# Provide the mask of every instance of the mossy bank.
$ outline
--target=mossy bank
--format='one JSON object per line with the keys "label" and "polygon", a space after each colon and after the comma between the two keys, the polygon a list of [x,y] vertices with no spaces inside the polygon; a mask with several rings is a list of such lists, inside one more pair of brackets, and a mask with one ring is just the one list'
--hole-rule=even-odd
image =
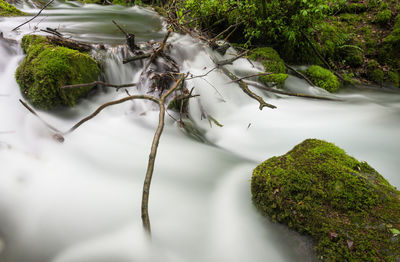
{"label": "mossy bank", "polygon": [[3,16],[21,16],[26,15],[26,14],[7,2],[3,0],[0,0],[0,17]]}
{"label": "mossy bank", "polygon": [[282,223],[299,232],[311,236],[315,241],[316,250],[321,261],[400,261],[400,193],[392,186],[375,170],[366,163],[358,161],[333,144],[324,141],[313,139],[308,139],[295,147],[285,155],[271,158],[261,164],[254,170],[251,185],[253,201],[259,210],[273,221]]}
{"label": "mossy bank", "polygon": [[98,79],[100,71],[97,62],[87,54],[61,46],[53,45],[46,37],[35,35],[27,35],[22,38],[21,46],[26,54],[26,57],[16,71],[16,79],[20,87],[22,92],[32,105],[38,108],[45,109],[51,109],[64,106],[74,106],[79,98],[87,94],[92,87],[88,87],[61,89],[64,85],[69,85],[93,82]]}

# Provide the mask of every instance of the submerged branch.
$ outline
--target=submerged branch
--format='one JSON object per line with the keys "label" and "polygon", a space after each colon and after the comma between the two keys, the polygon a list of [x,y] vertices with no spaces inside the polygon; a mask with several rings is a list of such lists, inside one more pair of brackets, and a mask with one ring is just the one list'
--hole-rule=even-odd
{"label": "submerged branch", "polygon": [[321,96],[317,96],[304,94],[298,93],[293,93],[285,91],[272,88],[256,83],[249,83],[249,85],[253,86],[259,89],[260,89],[274,93],[279,94],[290,96],[300,97],[305,98],[316,99],[320,100],[337,101],[341,101],[340,99],[327,97]]}
{"label": "submerged branch", "polygon": [[62,133],[61,131],[49,124],[44,120],[35,112],[33,108],[32,108],[26,103],[20,99],[19,98],[19,102],[29,111],[34,115],[45,125],[50,129],[54,131],[54,132],[61,133]]}
{"label": "submerged branch", "polygon": [[52,3],[54,2],[54,0],[50,0],[46,5],[41,8],[41,9],[35,16],[23,23],[11,30],[14,31],[18,29],[24,25],[30,22],[40,15],[42,11],[46,8]]}
{"label": "submerged branch", "polygon": [[288,69],[292,71],[297,75],[302,78],[312,86],[314,87],[315,86],[311,80],[303,74],[302,73],[298,71],[294,68],[285,63],[285,65]]}
{"label": "submerged branch", "polygon": [[108,107],[114,105],[124,103],[124,102],[136,99],[143,99],[152,101],[156,103],[160,103],[158,99],[154,97],[146,95],[134,95],[126,97],[125,97],[121,99],[109,102],[102,105],[91,114],[88,116],[84,118],[77,123],[67,131],[62,134],[68,134],[72,132],[86,122],[90,120],[96,116],[103,110]]}
{"label": "submerged branch", "polygon": [[136,86],[137,85],[136,83],[126,84],[117,85],[111,84],[105,82],[99,81],[93,81],[95,82],[79,84],[71,85],[67,85],[60,88],[63,89],[67,89],[85,87],[90,87],[96,85],[102,85],[108,87],[113,87],[117,88],[117,90],[121,88]]}

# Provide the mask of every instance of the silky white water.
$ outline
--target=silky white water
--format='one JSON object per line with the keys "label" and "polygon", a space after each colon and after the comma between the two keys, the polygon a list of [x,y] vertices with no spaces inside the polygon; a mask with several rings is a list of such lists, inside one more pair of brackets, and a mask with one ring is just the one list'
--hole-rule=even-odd
{"label": "silky white water", "polygon": [[[204,142],[200,142],[186,133],[169,116],[160,143],[151,190],[149,208],[153,234],[152,243],[143,234],[140,213],[142,187],[152,140],[158,121],[158,108],[149,102],[134,101],[109,108],[65,138],[64,144],[57,143],[48,129],[18,102],[21,95],[13,74],[24,56],[18,45],[12,46],[0,41],[0,262],[42,262],[225,261],[312,261],[314,257],[307,240],[260,216],[251,204],[250,181],[252,170],[259,163],[274,155],[281,155],[306,138],[318,138],[333,142],[358,159],[367,161],[394,185],[400,187],[398,154],[400,146],[400,92],[360,88],[345,89],[335,95],[340,101],[322,101],[275,95],[252,89],[278,108],[258,110],[258,103],[248,96],[217,69],[204,77],[188,81],[188,88],[195,87],[194,92],[200,96],[190,100],[190,115]],[[137,34],[138,41],[161,40],[165,31],[160,18],[153,12],[140,8],[106,7],[66,2],[45,11],[42,16],[16,33],[9,31],[27,18],[0,18],[0,29],[7,37],[18,39],[36,28],[53,27],[83,41],[109,44],[113,46],[124,43],[123,35],[111,24],[111,19],[115,19]],[[172,56],[180,65],[181,71],[200,76],[214,67],[211,59],[227,59],[234,51],[230,49],[225,57],[220,56],[195,39],[175,34],[169,40]],[[78,104],[75,108],[53,113],[38,111],[43,118],[61,130],[66,130],[105,102],[126,96],[125,92],[105,89]],[[104,78],[110,83],[128,83],[137,81],[141,65],[121,65],[121,48],[115,47],[107,51]],[[311,87],[298,78],[290,77],[285,88],[290,91],[329,96],[322,90]],[[252,66],[246,59],[239,59],[229,69],[242,76],[257,72],[259,65]],[[218,120],[224,127],[219,127],[200,116],[205,112]],[[147,92],[143,86],[139,89],[129,88],[130,94]],[[25,11],[34,13],[38,10],[25,7]]]}

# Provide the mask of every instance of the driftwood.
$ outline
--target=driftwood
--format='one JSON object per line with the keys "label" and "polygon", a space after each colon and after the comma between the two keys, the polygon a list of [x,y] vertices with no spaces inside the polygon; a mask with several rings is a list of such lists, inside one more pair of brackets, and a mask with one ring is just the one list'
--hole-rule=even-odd
{"label": "driftwood", "polygon": [[17,30],[24,25],[30,22],[40,15],[42,11],[46,8],[52,3],[54,2],[54,0],[50,0],[47,4],[40,9],[40,10],[35,16],[23,23],[11,30],[13,31]]}

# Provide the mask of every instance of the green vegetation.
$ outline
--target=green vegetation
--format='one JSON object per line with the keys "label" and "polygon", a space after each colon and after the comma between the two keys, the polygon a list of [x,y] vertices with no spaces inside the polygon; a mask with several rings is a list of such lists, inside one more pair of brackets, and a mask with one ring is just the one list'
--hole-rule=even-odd
{"label": "green vegetation", "polygon": [[284,83],[288,76],[286,73],[286,68],[284,62],[279,55],[273,48],[269,47],[264,47],[262,48],[258,48],[251,51],[249,58],[252,60],[261,62],[265,69],[265,73],[272,73],[272,74],[260,76],[259,79],[261,82],[267,85],[270,83],[275,83],[279,87],[283,87]]}
{"label": "green vegetation", "polygon": [[21,16],[26,15],[26,14],[7,2],[3,0],[0,0],[0,17],[3,16]]}
{"label": "green vegetation", "polygon": [[[298,64],[312,64],[326,66],[315,53],[313,46],[330,65],[332,69],[344,75],[352,75],[356,78],[364,78],[367,74],[367,66],[369,60],[378,60],[382,68],[388,68],[384,71],[398,71],[400,67],[399,24],[392,19],[400,13],[400,6],[398,1],[386,0],[351,1],[337,0],[333,1],[323,0],[288,0],[282,1],[274,0],[270,1],[258,0],[244,1],[222,0],[207,0],[201,1],[189,0],[187,1],[176,1],[174,14],[180,23],[191,27],[196,26],[216,34],[232,25],[239,24],[235,31],[230,36],[230,40],[246,47],[258,46],[272,46],[287,63]],[[384,82],[391,76],[384,74]],[[262,79],[268,82],[272,80]]]}
{"label": "green vegetation", "polygon": [[382,25],[387,25],[390,20],[392,16],[392,13],[390,9],[386,9],[379,11],[376,18],[376,22]]}
{"label": "green vegetation", "polygon": [[33,106],[44,109],[52,109],[61,106],[74,106],[79,98],[87,94],[92,87],[88,87],[65,89],[61,89],[61,87],[67,85],[93,82],[98,78],[100,71],[98,65],[89,55],[64,47],[52,45],[44,36],[30,35],[25,35],[22,40],[21,46],[26,54],[25,59],[16,71],[16,78],[22,92]]}
{"label": "green vegetation", "polygon": [[358,161],[333,144],[324,141],[313,139],[308,139],[295,147],[285,155],[268,159],[257,167],[253,172],[251,186],[253,202],[259,210],[273,221],[282,223],[299,232],[310,236],[315,240],[318,257],[321,261],[398,261],[400,257],[400,193],[392,186],[375,170],[366,163]]}
{"label": "green vegetation", "polygon": [[313,65],[308,68],[305,72],[305,73],[315,85],[324,89],[330,92],[336,92],[340,87],[340,83],[335,75],[330,71],[319,66],[315,65]]}
{"label": "green vegetation", "polygon": [[367,76],[368,79],[378,84],[382,85],[384,78],[384,73],[380,66],[378,62],[374,60],[372,60],[368,62],[366,70]]}

